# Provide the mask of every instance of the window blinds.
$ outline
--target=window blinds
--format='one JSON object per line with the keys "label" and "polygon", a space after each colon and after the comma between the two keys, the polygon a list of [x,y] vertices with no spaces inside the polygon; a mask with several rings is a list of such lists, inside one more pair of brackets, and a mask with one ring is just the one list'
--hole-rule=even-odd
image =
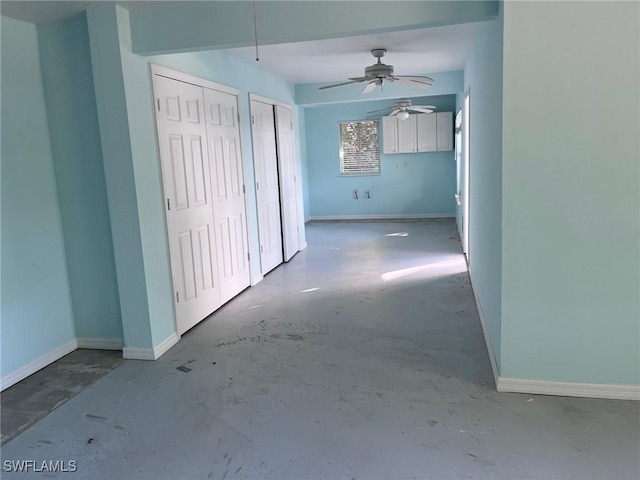
{"label": "window blinds", "polygon": [[380,160],[378,126],[378,121],[350,121],[348,122],[340,122],[340,173],[345,175],[354,174],[380,174]]}

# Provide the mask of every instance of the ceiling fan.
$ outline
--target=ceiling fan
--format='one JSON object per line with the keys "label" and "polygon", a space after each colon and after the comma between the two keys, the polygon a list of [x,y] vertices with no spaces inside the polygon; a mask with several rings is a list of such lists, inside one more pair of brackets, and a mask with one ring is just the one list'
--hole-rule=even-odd
{"label": "ceiling fan", "polygon": [[390,116],[396,115],[401,120],[406,120],[409,116],[410,112],[427,113],[432,113],[437,107],[430,105],[412,105],[411,99],[398,99],[393,105],[382,109],[366,112],[369,114],[385,112],[392,110],[387,114]]}
{"label": "ceiling fan", "polygon": [[367,82],[361,93],[366,94],[371,92],[378,86],[382,86],[384,81],[393,82],[398,82],[410,86],[421,88],[429,88],[433,83],[433,79],[425,76],[416,76],[394,75],[394,69],[392,65],[382,64],[381,59],[386,54],[386,49],[381,48],[371,50],[372,55],[377,59],[377,63],[365,68],[365,75],[362,77],[355,77],[351,78],[346,82],[319,87],[320,90],[356,83]]}

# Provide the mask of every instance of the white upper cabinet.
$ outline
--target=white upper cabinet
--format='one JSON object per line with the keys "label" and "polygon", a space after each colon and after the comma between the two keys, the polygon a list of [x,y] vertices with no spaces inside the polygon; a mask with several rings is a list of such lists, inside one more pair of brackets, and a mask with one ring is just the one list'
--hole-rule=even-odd
{"label": "white upper cabinet", "polygon": [[431,152],[437,150],[436,134],[437,130],[437,118],[435,113],[417,114],[417,152]]}
{"label": "white upper cabinet", "polygon": [[396,115],[383,117],[383,154],[447,151],[453,150],[453,122],[452,112],[439,112],[427,114],[412,114],[405,120],[399,120]]}
{"label": "white upper cabinet", "polygon": [[437,112],[437,151],[447,151],[453,149],[453,127],[452,112]]}
{"label": "white upper cabinet", "polygon": [[398,153],[412,153],[417,151],[417,142],[416,115],[411,115],[406,120],[398,120]]}
{"label": "white upper cabinet", "polygon": [[398,118],[395,116],[386,116],[382,118],[383,122],[383,154],[394,154],[398,153]]}

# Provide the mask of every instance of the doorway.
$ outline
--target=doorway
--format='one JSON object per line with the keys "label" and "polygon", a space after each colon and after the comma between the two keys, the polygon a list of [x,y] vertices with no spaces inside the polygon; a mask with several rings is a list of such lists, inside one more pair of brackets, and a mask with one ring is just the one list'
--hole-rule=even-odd
{"label": "doorway", "polygon": [[466,91],[462,113],[463,125],[462,133],[463,151],[463,173],[462,177],[463,183],[462,187],[463,205],[463,210],[462,214],[463,220],[463,231],[462,242],[463,250],[467,258],[467,262],[470,263],[469,241],[470,233],[469,229],[470,201],[470,90]]}
{"label": "doorway", "polygon": [[470,89],[465,93],[463,106],[457,113],[455,119],[455,148],[456,170],[456,201],[460,214],[458,218],[457,226],[460,234],[462,249],[469,263],[469,197],[470,183],[469,179],[470,171],[470,146],[469,142],[470,138]]}

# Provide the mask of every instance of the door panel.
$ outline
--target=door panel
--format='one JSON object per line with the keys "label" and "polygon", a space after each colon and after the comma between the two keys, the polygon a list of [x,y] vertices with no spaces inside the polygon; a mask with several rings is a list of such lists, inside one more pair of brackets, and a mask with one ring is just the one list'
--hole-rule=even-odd
{"label": "door panel", "polygon": [[178,294],[182,293],[183,302],[189,301],[195,298],[196,294],[196,288],[194,258],[194,253],[192,248],[191,231],[187,230],[179,233],[178,237],[180,252],[180,266],[181,274],[179,278],[181,281],[179,287]]}
{"label": "door panel", "polygon": [[277,104],[275,108],[277,126],[278,154],[280,197],[282,219],[284,260],[288,261],[298,252],[298,230],[297,193],[295,163],[295,154],[293,124],[292,111]]}
{"label": "door panel", "polygon": [[154,75],[154,91],[157,98],[156,116],[164,189],[166,200],[165,205],[175,299],[176,316],[178,333],[182,334],[213,312],[221,303],[216,267],[211,256],[216,247],[212,243],[214,238],[211,234],[213,230],[212,197],[208,180],[209,170],[205,148],[206,134],[202,89],[196,86]]}
{"label": "door panel", "polygon": [[206,88],[204,88],[204,100],[206,108],[206,130],[209,149],[210,173],[210,182],[214,191],[212,200],[217,242],[217,263],[220,280],[221,302],[225,303],[250,285],[250,271],[248,261],[248,241],[246,211],[246,201],[238,117],[237,96]]}
{"label": "door panel", "polygon": [[171,169],[172,177],[170,181],[173,187],[174,209],[178,210],[188,208],[188,196],[186,180],[186,172],[184,156],[183,140],[181,134],[169,134],[168,137],[170,152]]}
{"label": "door panel", "polygon": [[254,151],[254,162],[256,177],[256,193],[258,209],[261,269],[264,275],[283,262],[281,215],[280,217],[280,192],[278,174],[275,126],[273,106],[253,100],[251,102],[252,132]]}

